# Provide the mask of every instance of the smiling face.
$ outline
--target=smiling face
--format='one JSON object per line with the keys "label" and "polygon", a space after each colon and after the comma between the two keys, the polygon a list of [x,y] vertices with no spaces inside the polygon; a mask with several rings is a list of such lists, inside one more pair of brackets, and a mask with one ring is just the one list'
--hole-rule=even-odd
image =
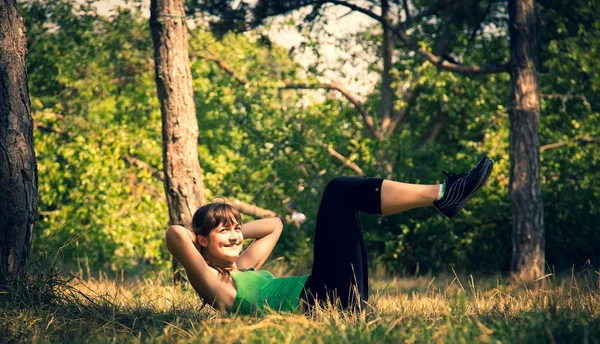
{"label": "smiling face", "polygon": [[223,203],[210,203],[198,209],[195,213],[192,220],[192,227],[194,232],[201,247],[200,251],[206,260],[210,265],[227,266],[235,262],[241,251],[243,242],[243,236],[241,230],[241,217],[239,213],[233,206]]}
{"label": "smiling face", "polygon": [[201,235],[198,236],[198,241],[205,250],[206,258],[216,263],[222,262],[225,263],[233,263],[238,257],[241,251],[243,242],[243,236],[241,230],[241,224],[237,223],[231,223],[229,224],[222,224],[210,231],[208,235],[205,236]]}

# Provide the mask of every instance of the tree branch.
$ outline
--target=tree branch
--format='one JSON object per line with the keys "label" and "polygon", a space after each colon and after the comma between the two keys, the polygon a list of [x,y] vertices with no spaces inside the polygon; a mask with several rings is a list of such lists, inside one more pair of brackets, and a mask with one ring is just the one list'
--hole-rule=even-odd
{"label": "tree branch", "polygon": [[548,144],[540,146],[540,152],[542,152],[546,150],[556,148],[570,144],[576,142],[583,145],[593,143],[600,142],[600,140],[595,138],[587,137],[580,137],[582,138],[578,138],[571,140],[561,141],[556,143]]}
{"label": "tree branch", "polygon": [[418,83],[414,88],[405,92],[401,99],[407,104],[400,109],[394,112],[394,114],[386,127],[382,128],[388,136],[392,134],[395,130],[398,125],[407,119],[408,113],[414,104],[415,101],[418,96],[423,88]]}
{"label": "tree branch", "polygon": [[338,152],[330,145],[324,144],[323,142],[322,146],[325,147],[330,155],[335,158],[354,171],[358,174],[360,175],[364,175],[363,171],[360,167]]}
{"label": "tree branch", "polygon": [[[39,121],[34,118],[34,128],[43,132],[52,133],[58,134],[64,138],[68,138],[70,136],[68,132],[64,131],[61,129],[49,126],[42,125]],[[58,118],[63,120],[64,116],[59,114],[53,114],[52,115],[57,117]]]}
{"label": "tree branch", "polygon": [[61,136],[67,137],[69,136],[67,132],[63,131],[63,130],[52,127],[42,125],[37,122],[34,122],[34,128],[44,132],[51,133],[55,133]]}
{"label": "tree branch", "polygon": [[234,206],[241,213],[251,216],[255,218],[264,218],[277,217],[277,214],[273,211],[258,207],[258,206],[251,204],[232,198],[225,198],[226,202]]}
{"label": "tree branch", "polygon": [[142,169],[147,170],[156,178],[162,181],[164,181],[164,172],[146,162],[141,160],[141,159],[126,154],[122,156],[122,159],[128,164]]}
{"label": "tree branch", "polygon": [[422,151],[428,143],[434,141],[437,136],[441,130],[442,127],[444,126],[448,119],[448,113],[443,109],[441,105],[438,108],[438,113],[433,122],[429,130],[422,138],[417,148],[417,151]]}
{"label": "tree branch", "polygon": [[[379,140],[384,140],[383,135],[377,131],[373,118],[368,111],[356,96],[351,93],[348,89],[337,83],[312,83],[302,82],[296,83],[290,82],[284,84],[280,89],[324,89],[335,90],[339,92],[354,105],[362,117],[365,125],[371,136]],[[240,85],[248,85],[248,80],[243,77],[237,75],[236,72],[223,61],[214,55],[198,55],[203,59],[214,62],[222,69],[233,77]]]}
{"label": "tree branch", "polygon": [[208,61],[212,61],[214,62],[222,69],[230,75],[241,85],[245,85],[249,83],[249,81],[244,77],[237,75],[237,73],[223,61],[217,57],[211,54],[212,55],[198,55],[198,57]]}
{"label": "tree branch", "polygon": [[[386,125],[381,125],[387,136],[392,134],[400,123],[406,120],[409,112],[415,103],[416,99],[423,89],[422,85],[417,78],[411,86],[408,91],[403,94],[402,99],[406,105],[402,108],[394,112],[391,121]],[[433,53],[436,55],[443,55],[451,41],[453,36],[453,32],[451,28],[446,28],[445,32],[439,36],[439,38],[435,43],[433,47]]]}
{"label": "tree branch", "polygon": [[[580,12],[576,12],[576,6],[569,6],[567,2],[560,2],[544,0],[537,0],[536,2],[540,4],[541,6],[552,10],[572,23],[583,23],[587,31],[594,22],[592,18],[586,18],[585,15],[573,15],[574,12],[581,14]],[[559,4],[566,4],[566,8],[562,8]]]}
{"label": "tree branch", "polygon": [[335,90],[339,92],[351,102],[361,115],[364,123],[372,137],[382,141],[384,138],[381,132],[377,131],[374,120],[368,111],[356,96],[340,84],[332,82],[333,83],[296,83],[290,82],[281,87],[287,89],[324,89]]}
{"label": "tree branch", "polygon": [[[440,1],[424,10],[420,13],[416,14],[412,19],[412,22],[417,22],[426,17],[437,14],[440,11],[445,9],[449,7],[457,2],[456,0],[450,0],[448,1]],[[406,24],[407,24],[411,23],[407,21]]]}
{"label": "tree branch", "polygon": [[591,111],[591,107],[589,102],[588,102],[586,97],[585,94],[572,94],[569,93],[565,94],[540,94],[540,98],[545,99],[559,99],[561,102],[561,110],[562,112],[566,112],[566,102],[569,100],[577,99],[581,100],[581,101],[588,111]]}
{"label": "tree branch", "polygon": [[407,47],[439,68],[463,74],[479,74],[500,73],[509,71],[509,64],[496,64],[474,65],[470,66],[454,63],[437,56],[422,48],[416,43],[411,40],[400,28],[393,25],[382,17],[370,11],[359,6],[342,1],[336,0],[330,0],[326,2],[349,8],[366,15],[378,21],[383,25],[391,30]]}
{"label": "tree branch", "polygon": [[411,22],[412,24],[412,18],[409,7],[408,2],[408,0],[403,0],[403,5],[405,16],[405,24],[406,22],[409,26]]}

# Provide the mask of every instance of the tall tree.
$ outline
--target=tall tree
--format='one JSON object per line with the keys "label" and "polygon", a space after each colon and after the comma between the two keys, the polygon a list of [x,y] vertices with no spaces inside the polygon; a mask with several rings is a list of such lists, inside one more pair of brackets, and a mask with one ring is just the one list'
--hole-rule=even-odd
{"label": "tall tree", "polygon": [[33,143],[33,121],[30,111],[30,102],[25,59],[27,54],[26,39],[26,29],[15,0],[0,1],[0,279],[23,267],[29,254],[33,236],[33,229],[37,212],[38,193],[37,188],[37,169]]}
{"label": "tall tree", "polygon": [[530,281],[543,275],[545,262],[544,239],[543,202],[539,183],[540,171],[539,120],[540,116],[539,89],[537,77],[538,70],[539,52],[536,34],[536,14],[533,0],[509,0],[509,26],[511,54],[511,108],[509,113],[510,123],[510,194],[512,202],[513,226],[513,254],[510,268],[523,280]]}
{"label": "tall tree", "polygon": [[[182,0],[152,0],[150,22],[155,54],[155,74],[158,97],[161,105],[162,121],[164,180],[165,190],[169,211],[170,223],[190,228],[192,217],[196,209],[204,203],[204,188],[197,149],[199,131],[193,94],[192,79],[188,53],[188,34]],[[178,264],[173,260],[174,267]]]}

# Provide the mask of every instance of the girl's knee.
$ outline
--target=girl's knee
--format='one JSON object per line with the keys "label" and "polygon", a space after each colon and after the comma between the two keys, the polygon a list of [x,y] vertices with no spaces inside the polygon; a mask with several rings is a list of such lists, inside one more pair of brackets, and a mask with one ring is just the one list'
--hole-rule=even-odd
{"label": "girl's knee", "polygon": [[324,195],[327,194],[336,194],[338,195],[343,193],[348,187],[348,177],[336,177],[332,179],[331,179],[326,186],[324,191]]}
{"label": "girl's knee", "polygon": [[332,189],[337,189],[342,188],[345,183],[345,177],[338,176],[330,180],[327,184],[325,190]]}

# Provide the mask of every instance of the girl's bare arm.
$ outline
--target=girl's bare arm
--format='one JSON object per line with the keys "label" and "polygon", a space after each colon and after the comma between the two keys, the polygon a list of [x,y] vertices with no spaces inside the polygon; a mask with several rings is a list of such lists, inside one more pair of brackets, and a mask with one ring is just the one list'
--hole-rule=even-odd
{"label": "girl's bare arm", "polygon": [[283,222],[278,218],[269,218],[267,219],[262,219],[246,223],[242,227],[242,233],[245,239],[255,239],[253,243],[242,253],[236,261],[238,268],[253,268],[258,269],[263,265],[275,246],[279,238],[283,228]]}
{"label": "girl's bare arm", "polygon": [[212,271],[196,247],[196,238],[194,234],[181,226],[174,225],[169,227],[166,233],[166,244],[168,249],[171,253],[182,265],[185,269],[189,280],[193,287],[202,297],[213,296],[211,285],[214,278]]}

